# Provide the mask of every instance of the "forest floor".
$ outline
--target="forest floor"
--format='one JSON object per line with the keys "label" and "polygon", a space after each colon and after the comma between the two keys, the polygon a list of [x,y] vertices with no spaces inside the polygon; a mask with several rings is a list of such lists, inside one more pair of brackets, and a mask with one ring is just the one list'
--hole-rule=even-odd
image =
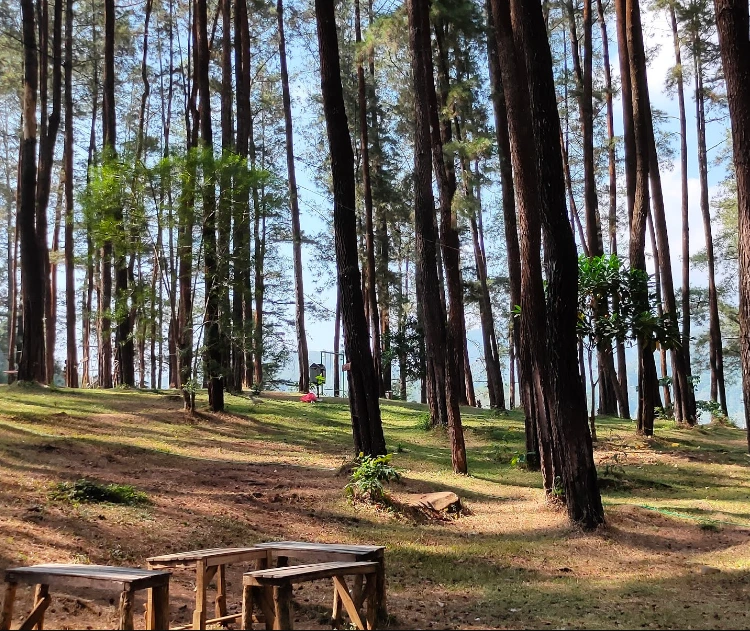
{"label": "forest floor", "polygon": [[[388,401],[381,406],[387,442],[404,482],[391,487],[392,496],[437,490],[455,490],[469,511],[457,519],[415,519],[392,511],[348,503],[342,490],[348,480],[336,471],[353,454],[347,405],[328,399],[313,405],[275,394],[255,398],[227,396],[227,413],[184,415],[178,394],[129,391],[75,391],[16,386],[0,388],[0,568],[46,562],[142,565],[148,556],[208,547],[244,546],[273,538],[386,545],[388,603],[392,628],[747,628],[750,624],[750,466],[743,430],[715,425],[686,429],[659,421],[653,440],[636,437],[633,422],[599,419],[596,455],[608,523],[592,534],[570,527],[563,510],[545,504],[539,474],[518,467],[513,458],[524,449],[521,414],[498,415],[486,410],[464,410],[470,477],[452,474],[447,436],[419,428],[426,412],[423,406]],[[115,594],[73,591],[54,594],[46,628],[115,628]],[[50,497],[53,484],[80,479],[131,485],[149,495],[150,505],[75,504]],[[295,628],[328,628],[331,588],[316,582],[295,590]],[[189,623],[194,585],[190,571],[177,570],[171,582],[171,624]],[[238,611],[241,566],[228,571],[230,611]],[[14,625],[31,606],[31,590],[21,589]]]}

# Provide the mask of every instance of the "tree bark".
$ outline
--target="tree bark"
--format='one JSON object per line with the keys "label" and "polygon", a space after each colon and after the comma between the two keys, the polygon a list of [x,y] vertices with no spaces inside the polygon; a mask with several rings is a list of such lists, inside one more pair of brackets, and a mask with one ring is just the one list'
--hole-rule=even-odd
{"label": "tree bark", "polygon": [[350,406],[356,450],[369,455],[386,453],[378,399],[379,394],[368,337],[357,252],[354,161],[344,101],[333,0],[315,0],[315,8],[320,58],[321,89],[330,153],[334,200],[334,224],[337,270],[340,288],[345,350],[350,366],[348,375]]}
{"label": "tree bark", "polygon": [[[441,194],[442,237],[444,241],[450,237],[444,232],[451,229],[450,206],[445,222],[444,206],[446,198],[446,172],[442,160],[442,143],[435,144],[440,134],[434,85],[430,37],[429,0],[411,0],[408,4],[409,33],[415,94],[415,148],[414,152],[415,192],[415,236],[424,329],[426,356],[431,359],[435,380],[432,395],[438,406],[445,405],[451,445],[453,470],[457,473],[467,473],[466,456],[459,407],[459,390],[461,383],[458,377],[459,343],[453,335],[461,332],[451,326],[445,327],[445,316],[438,292],[439,286],[437,271],[437,237],[434,224],[434,201],[431,182],[430,154],[435,165]],[[458,252],[449,252],[456,264]],[[446,273],[454,266],[446,261]],[[452,304],[450,308],[457,309],[459,304]],[[449,249],[444,247],[444,257]]]}
{"label": "tree bark", "polygon": [[[375,241],[373,214],[373,199],[371,175],[370,153],[368,133],[368,114],[367,89],[361,49],[356,55],[357,60],[358,108],[362,176],[365,211],[365,271],[364,275],[365,297],[370,324],[375,373],[378,381],[380,396],[385,396],[386,389],[382,376],[382,353],[380,323],[376,287]],[[354,0],[355,25],[355,45],[360,46],[362,41],[360,9],[360,0]]]}
{"label": "tree bark", "polygon": [[585,398],[577,368],[577,306],[569,297],[578,295],[577,256],[572,230],[567,218],[563,169],[559,150],[549,139],[559,137],[560,129],[553,75],[552,58],[541,6],[528,4],[522,0],[511,0],[511,21],[517,49],[523,52],[528,80],[529,93],[531,126],[536,150],[536,174],[540,188],[541,216],[547,274],[547,335],[549,383],[548,399],[554,447],[558,450],[562,482],[569,519],[587,528],[594,528],[605,520],[593,457],[593,450],[587,420]]}
{"label": "tree bark", "polygon": [[[649,210],[649,175],[650,161],[647,101],[644,94],[646,83],[646,69],[638,0],[617,0],[618,18],[618,36],[620,28],[620,16],[624,21],[624,31],[627,37],[620,45],[625,47],[626,63],[621,74],[628,73],[632,101],[633,143],[634,154],[631,158],[635,174],[633,205],[631,215],[629,252],[631,269],[646,271],[645,244],[646,220]],[[654,410],[659,395],[656,370],[653,354],[654,350],[651,338],[640,331],[638,337],[639,361],[639,404],[637,420],[638,432],[647,435],[653,435]],[[648,288],[644,284],[634,298],[640,309],[646,310],[648,305]],[[628,146],[626,142],[626,170],[628,167]]]}
{"label": "tree bark", "polygon": [[[522,267],[516,213],[516,197],[512,163],[510,159],[518,160],[512,154],[510,141],[508,111],[503,83],[503,74],[501,70],[497,34],[496,18],[493,4],[487,0],[488,22],[488,52],[489,68],[501,176],[503,216],[510,286],[511,327],[513,355],[519,358],[519,395],[525,414],[525,431],[527,467],[538,470],[541,466],[541,455],[539,443],[538,416],[535,397],[533,354],[521,350],[521,332],[520,319],[514,315],[515,308],[521,304]],[[514,381],[511,376],[511,402],[513,401]],[[504,73],[513,72],[511,68]]]}
{"label": "tree bark", "polygon": [[206,302],[204,321],[204,342],[205,346],[204,363],[205,376],[208,381],[209,406],[213,412],[224,410],[224,386],[221,363],[222,359],[219,322],[220,298],[220,282],[217,255],[215,180],[215,166],[213,156],[213,143],[209,79],[209,49],[207,31],[207,13],[206,0],[196,0],[195,9],[195,26],[194,31],[196,55],[195,78],[198,85],[200,130],[202,155],[201,163],[203,174],[203,224],[202,229],[204,260],[204,278]]}
{"label": "tree bark", "polygon": [[78,366],[76,336],[76,317],[74,267],[74,210],[73,197],[74,183],[73,160],[73,127],[74,123],[73,116],[72,74],[73,54],[73,10],[74,0],[67,0],[65,15],[65,137],[64,157],[65,189],[65,267],[66,297],[66,341],[67,355],[66,386],[74,388],[78,388]]}
{"label": "tree bark", "polygon": [[694,75],[700,193],[700,205],[704,228],[708,277],[709,339],[710,395],[712,401],[719,401],[723,415],[728,415],[723,363],[723,352],[715,274],[715,261],[711,222],[708,183],[708,168],[706,138],[705,97],[703,82],[704,69],[700,49],[697,45],[694,57]]}
{"label": "tree bark", "polygon": [[35,203],[37,180],[36,163],[37,127],[36,110],[38,83],[38,63],[33,1],[21,0],[24,62],[23,129],[20,202],[17,213],[17,228],[20,233],[22,298],[23,302],[23,340],[18,372],[18,380],[45,382],[47,377],[45,364],[44,311],[45,272],[41,251],[46,252],[47,244],[39,241],[35,225],[36,215]]}
{"label": "tree bark", "polygon": [[721,51],[731,123],[734,162],[738,196],[739,236],[739,292],[740,350],[742,373],[743,398],[745,402],[745,419],[748,430],[748,448],[750,449],[750,364],[750,52],[748,4],[743,0],[714,0],[718,34]]}
{"label": "tree bark", "polygon": [[682,326],[681,339],[685,365],[688,375],[692,376],[690,353],[691,308],[690,303],[690,261],[689,238],[689,204],[688,181],[687,129],[684,90],[684,77],[678,28],[674,2],[669,2],[669,13],[674,46],[680,130],[680,165],[681,183],[682,257],[682,285],[681,292]]}
{"label": "tree bark", "polygon": [[283,105],[284,109],[288,182],[289,180],[289,199],[291,215],[295,293],[295,323],[297,335],[297,342],[299,373],[299,392],[309,392],[310,387],[309,376],[309,362],[305,323],[305,309],[302,264],[302,237],[294,155],[293,132],[291,104],[286,57],[286,45],[284,31],[283,6],[283,0],[277,0],[277,11],[279,35],[279,47]]}

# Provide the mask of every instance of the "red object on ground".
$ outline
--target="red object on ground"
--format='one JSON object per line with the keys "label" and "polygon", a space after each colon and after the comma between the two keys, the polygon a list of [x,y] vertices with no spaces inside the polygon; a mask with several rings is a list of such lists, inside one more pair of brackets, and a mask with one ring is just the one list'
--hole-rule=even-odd
{"label": "red object on ground", "polygon": [[318,397],[317,397],[315,393],[311,392],[309,392],[301,397],[300,400],[302,402],[306,402],[310,403],[316,401]]}

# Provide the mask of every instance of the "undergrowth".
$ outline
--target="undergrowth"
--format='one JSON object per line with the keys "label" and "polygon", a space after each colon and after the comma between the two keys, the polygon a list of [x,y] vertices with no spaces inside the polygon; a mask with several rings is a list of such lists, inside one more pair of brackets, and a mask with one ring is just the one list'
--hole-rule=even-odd
{"label": "undergrowth", "polygon": [[132,485],[118,484],[103,484],[90,480],[80,479],[73,482],[62,482],[55,484],[49,494],[51,499],[66,501],[74,504],[87,503],[105,503],[132,506],[140,506],[150,503],[148,496],[143,492],[136,489]]}

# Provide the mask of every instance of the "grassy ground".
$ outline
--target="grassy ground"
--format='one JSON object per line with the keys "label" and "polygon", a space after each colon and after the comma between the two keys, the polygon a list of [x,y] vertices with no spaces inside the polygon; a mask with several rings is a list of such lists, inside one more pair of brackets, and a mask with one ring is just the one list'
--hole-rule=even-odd
{"label": "grassy ground", "polygon": [[[387,442],[405,482],[392,488],[393,497],[433,490],[455,490],[471,512],[456,520],[415,520],[387,511],[349,504],[341,491],[347,480],[335,472],[352,453],[347,406],[329,399],[311,406],[280,395],[257,398],[227,396],[228,413],[184,416],[178,395],[134,392],[56,391],[19,386],[0,389],[0,567],[45,562],[82,562],[139,565],[150,555],[282,538],[386,544],[389,607],[393,627],[406,628],[584,627],[589,628],[747,628],[750,624],[750,481],[744,431],[720,426],[681,429],[668,422],[658,423],[653,440],[636,438],[633,423],[600,418],[596,451],[608,524],[593,534],[573,529],[559,509],[545,505],[539,475],[512,464],[523,447],[523,423],[517,412],[501,416],[478,410],[464,410],[470,477],[456,476],[450,470],[450,453],[445,435],[418,429],[426,411],[419,405],[385,401],[382,407]],[[116,609],[109,595],[73,592],[55,595],[47,628],[113,627]],[[75,504],[50,497],[53,484],[84,478],[105,483],[128,484],[149,495],[150,505],[129,507],[101,504]],[[326,628],[329,586],[309,585],[295,592],[297,628]],[[189,572],[177,572],[172,581],[172,622],[188,622],[193,586]],[[236,609],[240,567],[229,573],[230,592]],[[31,595],[24,590],[20,609],[28,611]]]}

